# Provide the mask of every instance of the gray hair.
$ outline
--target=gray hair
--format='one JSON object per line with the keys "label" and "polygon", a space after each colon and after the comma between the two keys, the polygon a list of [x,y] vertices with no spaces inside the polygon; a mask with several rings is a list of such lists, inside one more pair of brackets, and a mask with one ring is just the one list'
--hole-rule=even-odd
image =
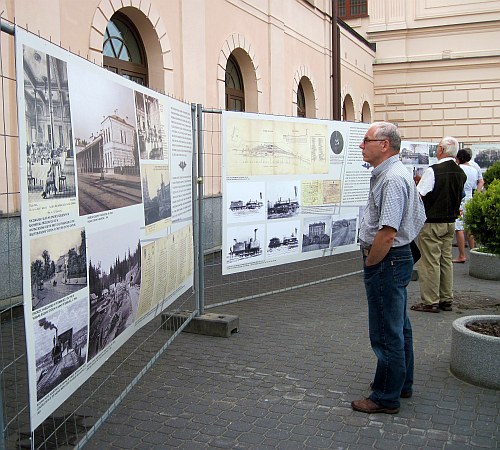
{"label": "gray hair", "polygon": [[387,122],[376,122],[371,125],[377,126],[374,135],[377,138],[384,138],[388,140],[390,146],[394,151],[399,152],[401,144],[401,136],[397,126],[391,123]]}
{"label": "gray hair", "polygon": [[448,136],[449,137],[445,137],[440,141],[439,145],[442,146],[445,152],[445,155],[451,157],[455,158],[457,154],[459,148],[459,144],[456,138]]}

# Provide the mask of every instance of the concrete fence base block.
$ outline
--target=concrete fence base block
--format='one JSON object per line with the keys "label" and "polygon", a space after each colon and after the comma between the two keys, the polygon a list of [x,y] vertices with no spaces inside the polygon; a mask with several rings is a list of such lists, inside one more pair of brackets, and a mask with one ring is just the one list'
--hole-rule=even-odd
{"label": "concrete fence base block", "polygon": [[[239,316],[214,313],[206,313],[202,315],[194,317],[182,331],[217,337],[229,337],[239,331]],[[162,328],[175,331],[185,322],[191,313],[189,312],[182,312],[174,314],[162,314]]]}
{"label": "concrete fence base block", "polygon": [[450,370],[456,377],[475,385],[495,389],[500,389],[500,337],[491,336],[478,333],[468,329],[465,325],[476,322],[500,322],[500,315],[474,315],[460,318],[455,320],[452,325],[452,333],[450,363]]}

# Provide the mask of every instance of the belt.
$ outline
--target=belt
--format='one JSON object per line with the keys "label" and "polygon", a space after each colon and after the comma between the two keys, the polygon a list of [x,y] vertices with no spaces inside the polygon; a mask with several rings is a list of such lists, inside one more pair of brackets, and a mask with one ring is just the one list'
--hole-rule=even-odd
{"label": "belt", "polygon": [[368,247],[362,247],[360,248],[363,255],[366,257],[368,256],[371,249],[371,246],[366,246]]}

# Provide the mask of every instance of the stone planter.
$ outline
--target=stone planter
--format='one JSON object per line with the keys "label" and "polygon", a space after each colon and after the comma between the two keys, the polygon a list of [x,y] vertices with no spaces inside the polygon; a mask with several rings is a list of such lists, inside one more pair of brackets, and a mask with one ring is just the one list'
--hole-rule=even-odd
{"label": "stone planter", "polygon": [[469,257],[469,275],[476,278],[491,280],[500,280],[500,256],[490,253],[486,253],[480,252],[475,249],[471,249]]}
{"label": "stone planter", "polygon": [[500,315],[474,315],[460,318],[455,320],[452,325],[452,332],[450,366],[450,370],[456,377],[475,385],[495,389],[500,389],[500,337],[490,336],[478,333],[468,329],[465,325],[475,322],[500,322]]}

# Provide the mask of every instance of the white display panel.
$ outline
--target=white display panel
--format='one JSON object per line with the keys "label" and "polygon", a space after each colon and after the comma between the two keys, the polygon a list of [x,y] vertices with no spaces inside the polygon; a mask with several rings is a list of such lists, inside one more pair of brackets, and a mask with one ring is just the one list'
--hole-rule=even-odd
{"label": "white display panel", "polygon": [[229,112],[223,112],[223,275],[356,250],[360,207],[366,203],[372,167],[364,162],[359,146],[369,125],[365,124]]}
{"label": "white display panel", "polygon": [[192,144],[191,106],[133,83],[20,29],[16,29],[17,91],[19,118],[21,214],[23,250],[24,296],[31,423],[33,430],[63,402],[132,335],[193,285]]}

